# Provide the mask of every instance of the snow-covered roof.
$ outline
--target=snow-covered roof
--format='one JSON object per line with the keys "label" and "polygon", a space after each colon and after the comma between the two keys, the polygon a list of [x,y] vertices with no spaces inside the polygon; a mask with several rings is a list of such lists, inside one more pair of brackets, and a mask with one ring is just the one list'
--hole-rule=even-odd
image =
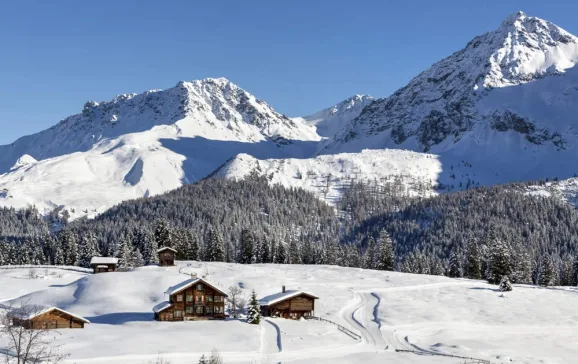
{"label": "snow-covered roof", "polygon": [[164,301],[158,304],[153,307],[153,311],[154,313],[158,313],[170,307],[171,307],[171,303],[167,301]]}
{"label": "snow-covered roof", "polygon": [[97,265],[97,268],[108,268],[108,265]]}
{"label": "snow-covered roof", "polygon": [[281,292],[264,297],[258,300],[260,305],[270,305],[278,303],[283,301],[303,294],[315,299],[319,298],[303,291],[295,290],[286,290],[285,292]]}
{"label": "snow-covered roof", "polygon": [[175,249],[170,247],[164,246],[166,247],[162,247],[157,250],[157,253],[161,252],[165,250],[169,250],[175,252],[176,254],[177,250]]}
{"label": "snow-covered roof", "polygon": [[118,258],[108,257],[92,257],[91,260],[90,265],[110,264],[118,264]]}
{"label": "snow-covered roof", "polygon": [[206,281],[200,278],[191,278],[176,285],[169,288],[166,293],[169,295],[172,295],[185,289],[190,287],[195,284],[200,283],[201,283],[205,284],[218,291],[226,297],[227,297],[227,294],[221,290],[212,285]]}
{"label": "snow-covered roof", "polygon": [[8,314],[11,316],[23,320],[30,320],[45,313],[55,310],[70,316],[79,320],[85,323],[90,323],[90,321],[80,316],[71,313],[54,306],[34,305],[29,304],[20,307],[13,310]]}

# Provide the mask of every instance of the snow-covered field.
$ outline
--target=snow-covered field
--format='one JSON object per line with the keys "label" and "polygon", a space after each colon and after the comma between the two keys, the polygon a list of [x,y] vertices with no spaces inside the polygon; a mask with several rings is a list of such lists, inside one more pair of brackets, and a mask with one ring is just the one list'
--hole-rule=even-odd
{"label": "snow-covered field", "polygon": [[[29,279],[27,269],[0,270],[0,298],[14,298],[13,303],[25,301],[57,306],[87,318],[92,322],[83,330],[62,330],[58,339],[71,354],[70,363],[151,363],[160,355],[174,364],[195,362],[201,354],[217,348],[227,362],[252,363],[462,363],[461,359],[445,356],[418,355],[394,350],[412,350],[486,359],[494,363],[571,363],[575,361],[578,341],[578,289],[540,288],[528,286],[515,286],[514,291],[502,295],[495,287],[480,281],[459,280],[436,276],[417,275],[328,266],[264,265],[244,265],[219,263],[179,262],[179,266],[170,268],[144,267],[128,273],[121,272],[92,275],[62,271],[63,276],[54,280]],[[253,288],[260,297],[277,292],[283,284],[289,289],[300,289],[321,297],[316,303],[316,315],[343,325],[362,336],[361,342],[338,330],[337,326],[321,321],[292,321],[280,319],[267,319],[257,327],[238,320],[170,323],[153,321],[151,307],[165,299],[166,288],[188,278],[187,273],[208,274],[207,280],[224,289],[233,285],[240,287],[247,296]]]}

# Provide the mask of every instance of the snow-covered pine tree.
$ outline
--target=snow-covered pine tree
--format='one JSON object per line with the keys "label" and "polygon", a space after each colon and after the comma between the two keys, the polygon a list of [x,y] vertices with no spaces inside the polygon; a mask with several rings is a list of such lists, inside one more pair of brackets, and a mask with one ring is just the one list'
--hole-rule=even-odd
{"label": "snow-covered pine tree", "polygon": [[63,264],[72,266],[77,265],[78,261],[78,247],[76,237],[76,235],[66,228],[65,230],[61,231],[59,236],[60,244],[61,248],[62,246],[63,260],[64,260]]}
{"label": "snow-covered pine tree", "polygon": [[380,233],[379,242],[378,240],[379,248],[378,261],[376,265],[376,269],[380,270],[384,270],[393,271],[395,262],[395,255],[394,251],[393,242],[386,230],[382,229]]}
{"label": "snow-covered pine tree", "polygon": [[241,232],[240,241],[240,245],[239,254],[237,262],[243,264],[251,264],[253,259],[254,239],[253,235],[250,230],[244,228]]}
{"label": "snow-covered pine tree", "polygon": [[129,261],[129,265],[132,269],[144,266],[145,262],[143,256],[138,247],[135,247],[131,253]]}
{"label": "snow-covered pine tree", "polygon": [[449,263],[448,276],[452,278],[458,278],[462,277],[461,263],[460,262],[458,254],[455,250],[451,254]]}
{"label": "snow-covered pine tree", "polygon": [[219,233],[216,229],[212,228],[208,232],[205,245],[206,249],[206,260],[214,262],[221,262],[225,261],[225,247],[222,239]]}
{"label": "snow-covered pine tree", "polygon": [[556,275],[552,259],[548,254],[544,254],[543,258],[542,258],[539,270],[538,285],[547,287],[555,285],[556,281]]}
{"label": "snow-covered pine tree", "polygon": [[302,264],[301,253],[300,247],[295,239],[291,239],[289,247],[289,264]]}
{"label": "snow-covered pine tree", "polygon": [[503,276],[509,276],[511,273],[510,257],[510,253],[508,248],[501,240],[496,238],[490,248],[488,262],[488,271],[486,275],[488,278],[488,282],[492,284],[499,284]]}
{"label": "snow-covered pine tree", "polygon": [[116,253],[116,257],[118,258],[118,270],[123,271],[127,271],[133,268],[133,266],[131,266],[132,246],[131,240],[127,234],[123,234],[119,242],[118,249]]}
{"label": "snow-covered pine tree", "polygon": [[516,254],[516,258],[513,263],[512,282],[520,284],[532,284],[532,267],[531,263],[530,258],[527,252],[521,252]]}
{"label": "snow-covered pine tree", "polygon": [[137,243],[136,245],[141,247],[144,261],[145,265],[158,264],[158,253],[157,255],[158,246],[155,239],[147,231],[141,230],[136,234]]}
{"label": "snow-covered pine tree", "polygon": [[574,260],[573,269],[572,285],[574,286],[578,286],[578,255],[577,255]]}
{"label": "snow-covered pine tree", "polygon": [[283,264],[287,263],[287,254],[285,246],[283,242],[280,242],[275,244],[276,248],[276,253],[274,259],[274,263],[279,264]]}
{"label": "snow-covered pine tree", "polygon": [[568,258],[562,261],[560,265],[559,274],[559,283],[557,283],[561,286],[572,286],[573,262]]}
{"label": "snow-covered pine tree", "polygon": [[162,246],[173,247],[173,241],[172,232],[167,221],[163,219],[159,219],[156,224],[154,234],[154,238],[156,242],[158,247],[164,247]]}
{"label": "snow-covered pine tree", "polygon": [[260,308],[256,295],[255,291],[253,289],[251,296],[248,309],[247,310],[247,322],[250,324],[259,324],[261,320]]}
{"label": "snow-covered pine tree", "polygon": [[466,258],[467,262],[466,268],[465,277],[472,279],[482,279],[481,260],[480,255],[478,247],[476,240],[472,238],[469,242],[467,254]]}
{"label": "snow-covered pine tree", "polygon": [[82,267],[89,268],[92,257],[100,256],[98,249],[98,244],[95,235],[89,231],[82,235],[79,244],[79,253],[78,251],[79,259],[79,265]]}
{"label": "snow-covered pine tree", "polygon": [[367,247],[364,254],[363,259],[363,268],[368,269],[375,269],[377,265],[377,261],[376,257],[377,257],[375,240],[370,236],[368,239]]}
{"label": "snow-covered pine tree", "polygon": [[509,276],[503,276],[500,282],[499,286],[499,290],[502,292],[512,291],[513,289],[513,288],[508,277]]}

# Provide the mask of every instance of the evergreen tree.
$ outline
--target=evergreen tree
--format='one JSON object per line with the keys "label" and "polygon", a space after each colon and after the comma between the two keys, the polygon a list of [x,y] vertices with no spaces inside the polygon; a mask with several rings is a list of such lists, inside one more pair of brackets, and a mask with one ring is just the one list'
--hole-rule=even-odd
{"label": "evergreen tree", "polygon": [[578,286],[578,255],[577,255],[574,260],[573,269],[572,285],[574,286]]}
{"label": "evergreen tree", "polygon": [[280,243],[276,244],[276,252],[275,256],[274,263],[279,264],[283,264],[287,263],[287,255],[286,250],[284,245],[281,241]]}
{"label": "evergreen tree", "polygon": [[512,280],[514,283],[523,284],[532,284],[532,269],[531,262],[529,256],[527,252],[521,252],[517,254],[517,255],[513,265]]}
{"label": "evergreen tree", "polygon": [[389,235],[385,229],[382,229],[380,233],[379,242],[379,259],[375,268],[379,270],[384,270],[393,271],[395,262],[394,251],[393,243]]}
{"label": "evergreen tree", "polygon": [[163,246],[172,247],[173,245],[173,235],[171,230],[167,221],[163,219],[159,219],[156,224],[154,233],[154,237],[158,247],[165,247]]}
{"label": "evergreen tree", "polygon": [[459,278],[462,276],[461,267],[461,263],[460,263],[458,255],[456,251],[453,251],[451,255],[449,265],[449,271],[448,273],[449,277],[454,278]]}
{"label": "evergreen tree", "polygon": [[72,266],[77,265],[78,261],[78,247],[76,239],[76,235],[69,230],[63,230],[60,234],[60,245],[62,249],[63,260],[63,264]]}
{"label": "evergreen tree", "polygon": [[206,358],[204,354],[200,357],[198,364],[210,364],[209,359]]}
{"label": "evergreen tree", "polygon": [[239,256],[236,262],[243,264],[251,264],[253,259],[254,239],[253,234],[247,229],[243,229],[241,233],[240,241],[240,245]]}
{"label": "evergreen tree", "polygon": [[206,240],[206,260],[213,262],[221,262],[225,261],[225,247],[222,239],[218,231],[213,228],[211,228],[208,233]]}
{"label": "evergreen tree", "polygon": [[499,286],[499,290],[502,292],[512,291],[513,289],[513,288],[508,277],[509,276],[503,276],[500,282]]}
{"label": "evergreen tree", "polygon": [[559,285],[562,286],[571,286],[573,281],[573,267],[572,260],[568,259],[566,259],[561,262],[560,268],[559,279]]}
{"label": "evergreen tree", "polygon": [[477,243],[475,239],[471,239],[468,247],[467,256],[466,277],[472,279],[482,279],[481,261],[480,254]]}
{"label": "evergreen tree", "polygon": [[128,266],[131,270],[132,269],[144,266],[145,262],[143,256],[140,251],[138,247],[135,247],[131,253]]}
{"label": "evergreen tree", "polygon": [[538,285],[547,287],[555,285],[556,280],[554,266],[551,257],[545,253],[541,261],[539,272]]}
{"label": "evergreen tree", "polygon": [[151,236],[149,232],[143,230],[139,230],[135,235],[135,245],[142,249],[142,254],[145,266],[146,265],[158,264],[158,253],[157,255],[158,246],[156,240]]}
{"label": "evergreen tree", "polygon": [[250,299],[249,306],[247,312],[247,322],[251,324],[259,324],[261,319],[260,308],[256,295],[255,291],[253,289],[252,294]]}
{"label": "evergreen tree", "polygon": [[302,264],[301,253],[301,252],[298,245],[296,240],[295,239],[291,239],[289,249],[289,264]]}
{"label": "evergreen tree", "polygon": [[118,246],[118,250],[115,255],[119,259],[118,264],[118,269],[121,271],[126,271],[132,269],[131,263],[132,249],[132,244],[128,235],[124,234],[121,239]]}
{"label": "evergreen tree", "polygon": [[79,265],[86,268],[90,267],[90,262],[93,257],[101,256],[98,250],[98,246],[95,235],[91,232],[88,232],[82,236],[80,240],[78,256],[79,256]]}
{"label": "evergreen tree", "polygon": [[376,250],[375,241],[371,235],[368,239],[368,242],[364,257],[363,267],[367,269],[375,269],[377,264],[376,263]]}
{"label": "evergreen tree", "polygon": [[490,255],[488,261],[488,271],[486,275],[488,278],[488,282],[492,284],[499,284],[503,276],[509,276],[511,273],[510,258],[510,254],[507,246],[499,239],[495,239],[495,240],[490,249]]}

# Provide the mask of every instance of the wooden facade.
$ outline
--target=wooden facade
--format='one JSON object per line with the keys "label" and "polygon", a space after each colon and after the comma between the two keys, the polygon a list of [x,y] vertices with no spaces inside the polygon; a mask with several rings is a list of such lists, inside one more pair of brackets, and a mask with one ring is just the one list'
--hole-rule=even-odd
{"label": "wooden facade", "polygon": [[116,269],[118,262],[118,258],[104,257],[93,257],[91,260],[90,265],[93,270],[94,275],[98,273],[113,272],[117,270]]}
{"label": "wooden facade", "polygon": [[14,315],[12,319],[14,326],[21,326],[27,329],[57,329],[80,328],[84,328],[85,323],[89,323],[89,321],[81,317],[69,313],[54,307],[32,315],[23,317],[22,315]]}
{"label": "wooden facade", "polygon": [[314,316],[315,304],[315,299],[319,298],[313,295],[299,291],[287,291],[283,288],[283,292],[260,299],[261,313],[264,316],[268,316],[292,319],[299,319],[303,317],[310,317]]}
{"label": "wooden facade", "polygon": [[177,252],[175,249],[168,247],[163,247],[157,250],[157,251],[159,263],[159,266],[174,266],[175,264],[175,257]]}
{"label": "wooden facade", "polygon": [[193,279],[185,282],[175,288],[169,290],[169,301],[157,305],[154,310],[155,320],[164,321],[179,321],[211,319],[225,319],[225,302],[227,295],[222,291],[202,279]]}

